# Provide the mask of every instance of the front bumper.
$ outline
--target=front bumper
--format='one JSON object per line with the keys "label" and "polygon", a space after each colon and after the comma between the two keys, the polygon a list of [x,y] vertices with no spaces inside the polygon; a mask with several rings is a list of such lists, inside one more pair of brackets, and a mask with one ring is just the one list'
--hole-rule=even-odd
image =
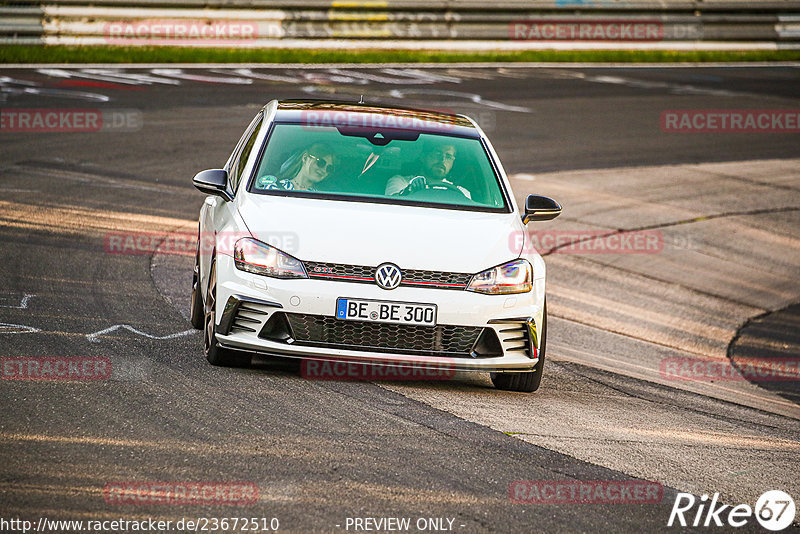
{"label": "front bumper", "polygon": [[[386,291],[375,285],[311,279],[281,280],[239,271],[230,256],[219,255],[217,259],[217,338],[221,346],[268,355],[345,362],[378,363],[384,366],[439,368],[462,371],[519,372],[532,370],[538,362],[539,337],[537,325],[541,325],[544,296],[544,280],[535,280],[533,292],[514,295],[483,295],[470,292],[407,287]],[[365,323],[335,319],[336,301],[338,297],[432,303],[438,306],[437,327],[386,326],[379,323]],[[475,345],[462,336],[459,351],[454,351],[453,332],[475,335]],[[431,335],[429,346],[423,338]],[[304,328],[296,327],[302,319]]]}

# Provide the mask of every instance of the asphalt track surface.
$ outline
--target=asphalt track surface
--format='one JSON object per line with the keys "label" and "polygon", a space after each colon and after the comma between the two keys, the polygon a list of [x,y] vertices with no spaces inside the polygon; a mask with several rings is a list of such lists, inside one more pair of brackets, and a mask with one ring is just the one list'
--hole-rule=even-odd
{"label": "asphalt track surface", "polygon": [[[672,134],[661,130],[661,112],[677,109],[798,109],[800,72],[797,68],[451,68],[416,70],[331,69],[113,69],[104,71],[0,69],[2,108],[85,108],[127,112],[129,122],[94,133],[0,133],[0,323],[2,357],[107,357],[113,364],[110,379],[93,381],[0,381],[0,518],[61,519],[276,517],[286,532],[346,532],[347,517],[450,518],[455,532],[617,532],[678,531],[666,525],[677,491],[720,495],[724,503],[753,505],[762,492],[778,488],[800,499],[800,433],[796,385],[672,381],[657,372],[664,358],[782,355],[796,358],[800,267],[800,171],[797,133]],[[249,120],[268,99],[294,97],[359,98],[369,101],[450,109],[475,116],[492,139],[520,197],[534,191],[562,200],[565,215],[544,228],[612,231],[654,228],[664,233],[661,254],[547,255],[552,321],[543,389],[531,396],[495,391],[482,374],[439,383],[305,381],[291,362],[257,360],[251,369],[216,369],[203,360],[201,336],[186,321],[192,257],[172,254],[113,254],[104,245],[108,233],[191,231],[203,197],[189,182],[195,171],[221,166]],[[508,498],[513,481],[596,481],[632,479],[663,482],[664,498],[657,504],[518,504]],[[115,482],[247,482],[258,487],[258,501],[247,506],[108,503],[103,488]],[[759,531],[753,518],[741,531]]]}

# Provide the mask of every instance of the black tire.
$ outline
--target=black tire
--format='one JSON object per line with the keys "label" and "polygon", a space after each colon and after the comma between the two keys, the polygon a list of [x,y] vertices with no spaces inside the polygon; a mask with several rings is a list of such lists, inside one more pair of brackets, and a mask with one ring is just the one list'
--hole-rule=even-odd
{"label": "black tire", "polygon": [[236,367],[245,367],[249,366],[251,362],[251,358],[248,354],[223,348],[219,344],[216,338],[216,281],[215,264],[212,263],[209,276],[209,288],[205,298],[204,311],[204,353],[208,362],[213,365],[217,366]]}
{"label": "black tire", "polygon": [[205,313],[200,280],[199,255],[199,243],[194,267],[191,294],[190,320],[192,327],[198,330],[204,330],[205,326]]}
{"label": "black tire", "polygon": [[539,389],[541,383],[545,358],[547,326],[547,311],[545,302],[540,341],[539,360],[532,372],[506,373],[491,373],[491,380],[496,388],[502,390],[522,392],[533,392]]}

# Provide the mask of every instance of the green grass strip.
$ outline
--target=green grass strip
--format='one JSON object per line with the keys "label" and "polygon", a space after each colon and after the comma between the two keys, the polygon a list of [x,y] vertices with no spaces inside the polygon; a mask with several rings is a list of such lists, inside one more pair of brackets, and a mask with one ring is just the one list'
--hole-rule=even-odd
{"label": "green grass strip", "polygon": [[627,51],[601,50],[561,51],[539,50],[515,51],[419,51],[378,49],[358,50],[290,49],[265,48],[261,49],[159,47],[133,46],[108,46],[13,45],[0,47],[0,63],[239,63],[391,63],[488,62],[635,62],[653,63],[670,62],[763,62],[800,60],[800,50],[758,51]]}

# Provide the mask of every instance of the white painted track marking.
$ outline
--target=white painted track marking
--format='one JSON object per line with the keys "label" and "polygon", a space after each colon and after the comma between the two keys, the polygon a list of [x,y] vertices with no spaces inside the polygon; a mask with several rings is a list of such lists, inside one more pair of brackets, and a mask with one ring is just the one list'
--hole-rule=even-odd
{"label": "white painted track marking", "polygon": [[149,334],[126,324],[120,324],[92,333],[86,335],[87,339],[92,342],[98,342],[102,341],[98,337],[115,331],[121,329],[125,329],[150,339],[159,340],[163,340],[172,339],[189,335],[198,331],[193,329],[166,335],[164,336],[157,336]]}
{"label": "white painted track marking", "polygon": [[23,325],[8,323],[0,323],[0,334],[16,334],[35,333],[40,331],[40,329],[34,327]]}
{"label": "white painted track marking", "polygon": [[29,294],[25,293],[21,299],[19,305],[8,305],[0,304],[0,308],[24,309],[27,309],[30,300],[36,296],[33,294]]}

